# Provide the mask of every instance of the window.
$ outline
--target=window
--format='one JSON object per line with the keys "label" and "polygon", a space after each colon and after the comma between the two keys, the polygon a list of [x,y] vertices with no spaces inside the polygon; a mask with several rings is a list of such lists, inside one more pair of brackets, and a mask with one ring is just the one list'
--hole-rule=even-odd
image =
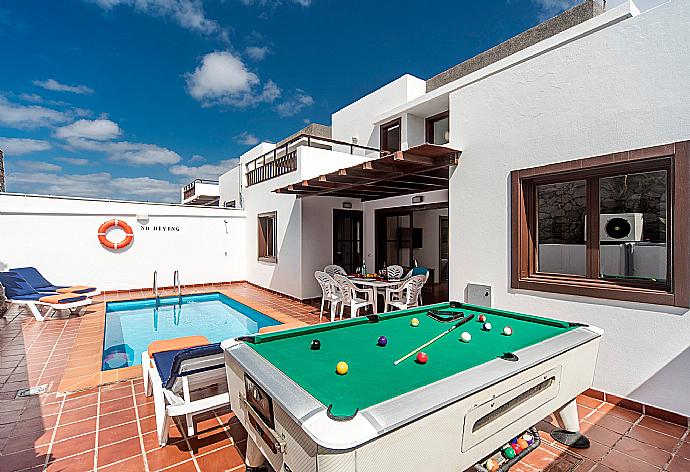
{"label": "window", "polygon": [[512,288],[534,290],[640,302],[690,307],[690,211],[688,207],[690,172],[689,155],[690,141],[516,171],[511,174],[512,200]]}
{"label": "window", "polygon": [[258,215],[258,260],[266,262],[277,262],[276,249],[276,212],[271,212]]}
{"label": "window", "polygon": [[388,151],[393,152],[401,150],[401,119],[397,119],[389,123],[380,126],[380,149],[383,151]]}
{"label": "window", "polygon": [[447,111],[426,119],[426,143],[441,145],[449,143],[449,113]]}

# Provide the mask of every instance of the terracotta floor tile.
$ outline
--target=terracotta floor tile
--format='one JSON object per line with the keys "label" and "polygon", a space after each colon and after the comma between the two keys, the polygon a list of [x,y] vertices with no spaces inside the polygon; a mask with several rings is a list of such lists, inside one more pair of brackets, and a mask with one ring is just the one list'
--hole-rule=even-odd
{"label": "terracotta floor tile", "polygon": [[12,454],[4,455],[0,459],[2,465],[4,470],[11,471],[19,470],[35,466],[44,464],[46,459],[47,447],[39,447]]}
{"label": "terracotta floor tile", "polygon": [[617,417],[624,419],[631,422],[634,422],[642,416],[641,413],[623,408],[619,406],[608,403],[602,403],[597,410],[605,414],[610,414]]}
{"label": "terracotta floor tile", "polygon": [[98,438],[99,446],[103,446],[125,439],[135,437],[139,438],[139,431],[137,421],[132,422],[116,426],[106,429],[100,429]]}
{"label": "terracotta floor tile", "polygon": [[5,455],[29,449],[32,449],[37,446],[47,446],[51,441],[53,434],[53,429],[49,429],[37,433],[11,437],[5,442],[3,447],[0,447],[0,454]]}
{"label": "terracotta floor tile", "polygon": [[188,439],[187,443],[188,443],[192,451],[195,455],[209,452],[222,447],[232,445],[233,442],[226,432],[223,426],[219,425],[217,428],[203,432]]}
{"label": "terracotta floor tile", "polygon": [[103,467],[123,459],[141,455],[142,454],[139,436],[102,447],[98,448],[98,467]]}
{"label": "terracotta floor tile", "polygon": [[595,409],[603,403],[602,401],[588,396],[582,395],[578,395],[576,401],[578,405],[582,405],[587,407],[591,409]]}
{"label": "terracotta floor tile", "polygon": [[234,446],[228,446],[223,448],[222,448],[196,458],[197,463],[201,471],[208,472],[219,472],[234,468],[234,467],[241,466],[244,462],[243,458]]}
{"label": "terracotta floor tile", "polygon": [[681,445],[677,452],[677,455],[686,459],[690,459],[690,442],[686,442]]}
{"label": "terracotta floor tile", "polygon": [[92,450],[61,460],[51,461],[45,470],[47,472],[81,472],[88,471],[93,469],[94,455],[94,451]]}
{"label": "terracotta floor tile", "polygon": [[66,399],[63,406],[63,412],[80,408],[93,405],[98,401],[98,394],[96,392],[85,395],[80,396],[74,398]]}
{"label": "terracotta floor tile", "polygon": [[134,408],[123,410],[119,411],[109,414],[99,416],[99,426],[103,429],[131,422],[136,420],[136,416]]}
{"label": "terracotta floor tile", "polygon": [[598,411],[594,411],[586,420],[588,422],[605,428],[620,434],[624,434],[632,428],[633,423],[613,415],[606,415]]}
{"label": "terracotta floor tile", "polygon": [[690,460],[682,458],[683,457],[675,456],[667,468],[668,472],[690,472]]}
{"label": "terracotta floor tile", "polygon": [[648,428],[677,438],[681,438],[686,433],[688,429],[676,424],[671,423],[649,416],[643,416],[638,424]]}
{"label": "terracotta floor tile", "polygon": [[60,425],[71,423],[94,417],[97,415],[97,406],[95,403],[90,405],[76,409],[67,411],[63,411],[60,416]]}
{"label": "terracotta floor tile", "polygon": [[107,414],[122,410],[134,408],[134,403],[133,398],[130,396],[108,401],[101,401],[100,406],[100,414]]}
{"label": "terracotta floor tile", "polygon": [[199,472],[196,466],[192,460],[188,461],[184,462],[171,467],[165,470],[165,472]]}
{"label": "terracotta floor tile", "polygon": [[612,451],[603,459],[602,464],[615,470],[621,472],[657,472],[662,469],[653,466],[633,457],[614,450]]}
{"label": "terracotta floor tile", "polygon": [[679,438],[672,437],[638,425],[635,425],[632,429],[626,436],[636,439],[640,441],[654,446],[669,452],[672,452],[679,442]]}
{"label": "terracotta floor tile", "polygon": [[117,472],[140,472],[145,470],[143,457],[140,453],[140,455],[123,460],[114,464],[112,464],[103,468],[99,468],[98,470]]}
{"label": "terracotta floor tile", "polygon": [[93,433],[75,437],[58,442],[52,443],[51,454],[52,460],[58,460],[93,449],[95,446],[95,433]]}
{"label": "terracotta floor tile", "polygon": [[59,441],[91,432],[95,432],[96,428],[96,416],[88,419],[83,420],[68,424],[58,425],[54,440]]}
{"label": "terracotta floor tile", "polygon": [[652,465],[662,468],[668,461],[671,457],[670,453],[650,445],[643,443],[631,438],[623,438],[615,445],[613,450],[618,451],[644,461]]}
{"label": "terracotta floor tile", "polygon": [[581,423],[581,431],[590,439],[609,447],[611,447],[623,436],[620,434],[597,425],[593,425],[588,423]]}
{"label": "terracotta floor tile", "polygon": [[186,445],[182,446],[184,442],[172,445],[167,445],[166,447],[153,450],[146,453],[147,462],[151,471],[154,472],[190,459],[191,455]]}

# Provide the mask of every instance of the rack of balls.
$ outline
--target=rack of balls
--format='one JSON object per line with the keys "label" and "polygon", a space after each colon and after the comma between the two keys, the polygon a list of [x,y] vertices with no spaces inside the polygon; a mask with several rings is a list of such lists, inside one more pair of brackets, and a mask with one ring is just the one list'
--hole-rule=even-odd
{"label": "rack of balls", "polygon": [[496,451],[489,457],[479,463],[475,464],[474,469],[479,472],[506,472],[518,462],[523,459],[540,445],[541,440],[538,432],[534,426],[527,431],[516,437]]}

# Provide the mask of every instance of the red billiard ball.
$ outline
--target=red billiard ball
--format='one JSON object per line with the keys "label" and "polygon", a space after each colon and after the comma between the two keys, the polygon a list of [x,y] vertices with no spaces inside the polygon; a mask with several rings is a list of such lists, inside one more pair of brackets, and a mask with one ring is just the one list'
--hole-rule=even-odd
{"label": "red billiard ball", "polygon": [[419,352],[416,357],[417,362],[421,364],[425,364],[428,360],[428,356],[427,354],[423,352]]}
{"label": "red billiard ball", "polygon": [[478,318],[478,320],[479,322],[484,323],[486,320],[486,316],[484,314],[480,314]]}
{"label": "red billiard ball", "polygon": [[511,443],[511,448],[515,451],[516,455],[520,453],[523,449],[516,443],[512,444]]}

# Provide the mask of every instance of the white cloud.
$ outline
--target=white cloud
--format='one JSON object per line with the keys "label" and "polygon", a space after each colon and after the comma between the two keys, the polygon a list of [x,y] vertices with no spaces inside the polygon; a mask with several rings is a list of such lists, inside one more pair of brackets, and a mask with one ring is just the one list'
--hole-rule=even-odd
{"label": "white cloud", "polygon": [[64,139],[73,138],[84,138],[96,140],[111,140],[121,135],[121,130],[117,123],[107,119],[102,119],[90,120],[82,119],[75,122],[57,129],[55,133],[56,137]]}
{"label": "white cloud", "polygon": [[553,17],[578,4],[582,0],[531,0],[538,7],[538,16],[540,22]]}
{"label": "white cloud", "polygon": [[34,80],[33,84],[44,89],[53,91],[66,92],[80,94],[91,94],[95,91],[89,87],[85,85],[70,85],[61,83],[56,80],[51,78],[43,81],[39,80]]}
{"label": "white cloud", "polygon": [[169,181],[147,177],[113,178],[111,174],[105,172],[85,174],[69,174],[50,172],[18,172],[16,173],[8,173],[7,178],[8,189],[13,192],[74,196],[131,200],[142,200],[168,202],[179,202],[179,185]]}
{"label": "white cloud", "polygon": [[114,142],[107,142],[81,138],[67,138],[68,148],[75,150],[79,150],[101,152],[107,154],[107,158],[111,161],[137,165],[152,165],[156,164],[171,165],[180,162],[182,158],[175,152],[171,150],[157,145],[124,141]]}
{"label": "white cloud", "polygon": [[0,137],[0,149],[8,156],[17,156],[51,149],[51,145],[48,141],[32,139],[18,138],[4,138]]}
{"label": "white cloud", "polygon": [[236,166],[240,160],[235,158],[233,159],[224,160],[214,164],[205,164],[198,166],[177,165],[170,168],[170,173],[179,176],[183,176],[189,179],[193,179],[200,178],[217,180],[219,176]]}
{"label": "white cloud", "polygon": [[26,171],[39,172],[56,172],[61,171],[62,167],[56,164],[47,162],[39,161],[29,161],[25,160],[15,163],[18,167]]}
{"label": "white cloud", "polygon": [[270,48],[267,46],[250,46],[245,48],[245,54],[252,59],[258,61],[264,59],[270,51]]}
{"label": "white cloud", "polygon": [[186,74],[186,78],[188,93],[204,106],[223,105],[242,107],[252,106],[263,102],[270,103],[280,96],[280,88],[270,79],[262,85],[258,76],[247,68],[240,58],[227,51],[218,51],[207,54],[202,58],[202,62],[194,72]]}
{"label": "white cloud", "polygon": [[304,108],[314,104],[314,99],[303,91],[298,89],[294,97],[275,106],[277,113],[282,117],[287,117],[296,115]]}
{"label": "white cloud", "polygon": [[235,141],[240,144],[253,146],[259,143],[259,139],[254,134],[244,131],[235,137]]}
{"label": "white cloud", "polygon": [[65,112],[58,111],[53,109],[35,105],[23,105],[11,102],[3,96],[0,96],[0,124],[17,128],[32,128],[49,126],[65,122],[70,119],[70,114]]}
{"label": "white cloud", "polygon": [[132,7],[135,11],[157,17],[162,17],[171,18],[184,28],[199,33],[206,35],[219,35],[222,39],[227,40],[227,31],[222,28],[218,22],[207,17],[201,0],[84,0],[95,4],[108,11],[117,6],[127,6]]}
{"label": "white cloud", "polygon": [[189,160],[188,162],[191,164],[196,164],[205,162],[206,160],[207,159],[200,155],[193,155]]}
{"label": "white cloud", "polygon": [[91,164],[89,160],[85,158],[61,157],[57,157],[56,160],[62,162],[69,164],[74,165],[82,166]]}

